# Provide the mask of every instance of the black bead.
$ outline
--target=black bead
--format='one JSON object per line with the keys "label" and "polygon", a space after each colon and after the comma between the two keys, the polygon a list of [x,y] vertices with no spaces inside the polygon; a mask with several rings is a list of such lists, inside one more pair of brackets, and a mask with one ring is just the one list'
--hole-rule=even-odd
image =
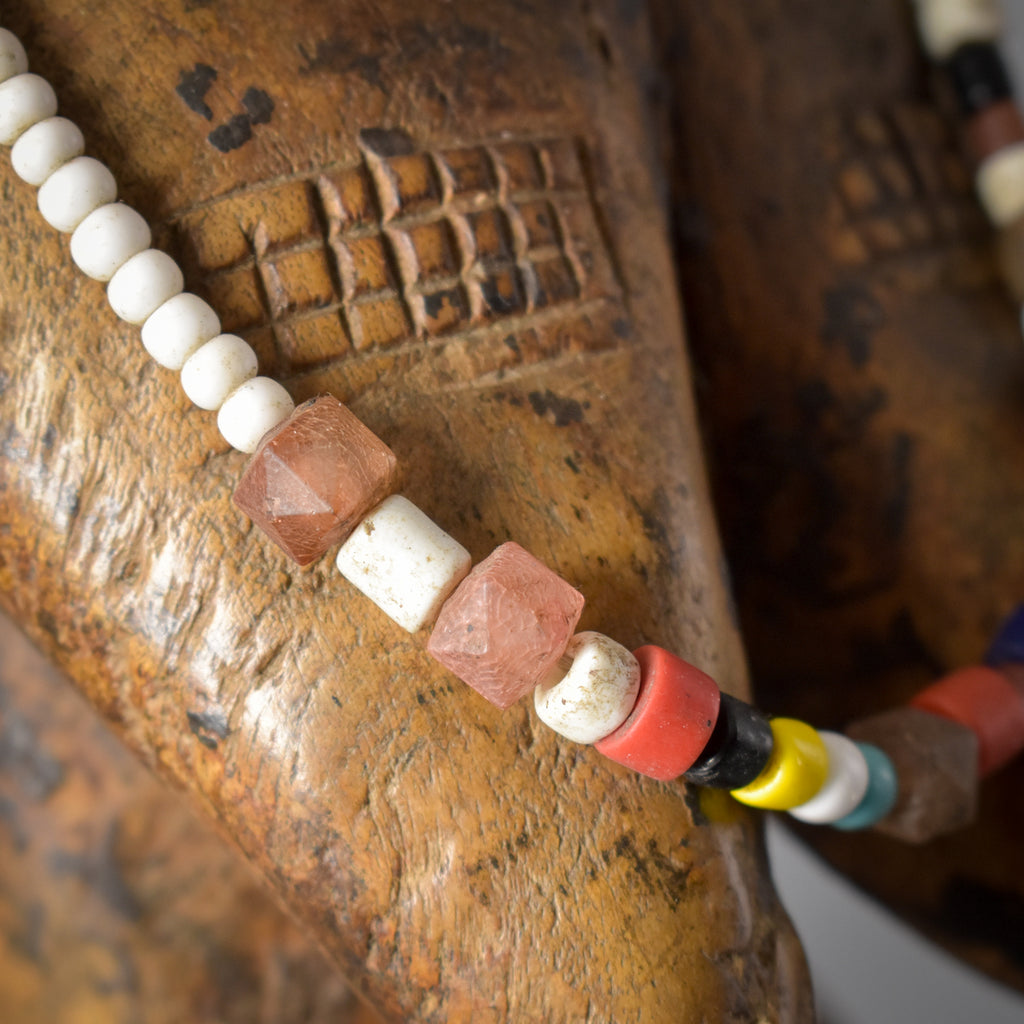
{"label": "black bead", "polygon": [[699,785],[730,790],[743,787],[756,779],[767,763],[773,748],[773,734],[767,717],[752,706],[723,692],[716,724],[702,753],[683,777],[688,781]]}
{"label": "black bead", "polygon": [[1012,97],[1012,87],[1000,54],[994,45],[988,42],[971,42],[960,46],[943,64],[951,80],[961,108],[965,115],[971,116],[1002,100]]}

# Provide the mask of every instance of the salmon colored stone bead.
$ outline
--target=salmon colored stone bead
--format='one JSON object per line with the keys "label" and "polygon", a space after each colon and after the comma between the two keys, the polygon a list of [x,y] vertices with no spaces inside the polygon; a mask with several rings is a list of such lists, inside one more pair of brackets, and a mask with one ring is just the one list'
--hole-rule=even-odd
{"label": "salmon colored stone bead", "polygon": [[774,810],[788,810],[806,803],[820,791],[827,777],[829,764],[827,749],[818,732],[811,726],[793,719],[775,718],[770,722],[774,740],[772,754],[760,776],[747,786],[731,791],[734,798],[750,806]]}
{"label": "salmon colored stone bead", "polygon": [[699,757],[710,739],[718,716],[721,695],[718,686],[710,676],[662,648],[650,644],[633,652],[641,668],[640,688],[633,710],[620,727],[593,745],[605,756],[640,773],[662,781],[674,780],[688,770]]}
{"label": "salmon colored stone bead", "polygon": [[970,729],[978,738],[979,776],[984,777],[1006,764],[1024,749],[1024,699],[1006,676],[996,669],[978,666],[959,670],[928,687],[909,701],[911,706],[961,724]]}
{"label": "salmon colored stone bead", "polygon": [[428,653],[497,707],[505,709],[533,690],[544,679],[565,651],[584,607],[584,596],[518,544],[510,542],[501,545],[470,572],[442,607],[428,643]]}
{"label": "salmon colored stone bead", "polygon": [[352,413],[332,396],[321,396],[305,402],[260,441],[234,493],[235,504],[300,566],[310,564],[330,547],[345,540],[362,518],[392,491],[398,467],[394,454]]}

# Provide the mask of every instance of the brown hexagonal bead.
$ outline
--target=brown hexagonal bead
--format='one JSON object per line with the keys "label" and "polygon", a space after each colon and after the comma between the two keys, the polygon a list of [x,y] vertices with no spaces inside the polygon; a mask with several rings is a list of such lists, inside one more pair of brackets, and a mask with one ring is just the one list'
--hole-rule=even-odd
{"label": "brown hexagonal bead", "polygon": [[883,750],[893,762],[898,777],[898,797],[891,812],[874,826],[878,831],[910,843],[921,843],[966,826],[974,818],[978,787],[978,739],[971,730],[960,724],[915,708],[904,707],[859,720],[848,727],[845,732],[851,739],[872,744]]}
{"label": "brown hexagonal bead", "polygon": [[247,466],[233,496],[237,506],[300,566],[308,565],[334,545],[344,541],[367,512],[393,491],[398,466],[393,452],[338,400],[325,394],[299,405],[290,417],[263,438]]}

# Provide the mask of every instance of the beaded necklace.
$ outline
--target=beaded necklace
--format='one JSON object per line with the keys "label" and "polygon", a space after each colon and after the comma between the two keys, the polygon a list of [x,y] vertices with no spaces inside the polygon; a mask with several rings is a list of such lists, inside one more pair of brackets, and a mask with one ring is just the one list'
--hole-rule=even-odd
{"label": "beaded necklace", "polygon": [[[38,190],[42,218],[70,238],[71,258],[86,275],[106,284],[110,308],[123,320],[140,326],[144,348],[161,367],[177,372],[191,402],[217,414],[218,428],[229,445],[252,456],[233,495],[237,506],[299,566],[307,566],[339,544],[336,563],[344,578],[411,634],[430,629],[427,648],[434,658],[500,709],[532,693],[537,716],[555,731],[649,777],[727,789],[741,802],[846,830],[872,827],[910,841],[923,841],[968,823],[974,811],[978,780],[1024,750],[1024,685],[1015,666],[1024,660],[1024,612],[1011,617],[990,648],[985,664],[956,671],[918,694],[909,706],[861,720],[842,735],[787,718],[771,717],[719,690],[714,679],[674,654],[650,644],[631,652],[604,634],[574,631],[584,605],[583,595],[520,546],[508,541],[474,567],[469,552],[396,490],[397,462],[389,448],[335,398],[324,394],[297,407],[280,383],[258,374],[256,354],[244,339],[222,332],[218,315],[204,300],[184,290],[184,276],[172,258],[151,246],[151,229],[137,212],[117,199],[117,183],[108,168],[85,153],[85,139],[75,124],[57,115],[56,93],[44,79],[29,72],[26,52],[14,34],[0,28],[0,144],[9,145],[15,173]],[[917,1],[922,34],[930,53],[946,63],[968,119],[967,134],[979,166],[979,194],[996,225],[1011,226],[1002,247],[1016,253],[1024,246],[1023,127],[992,41],[996,27],[990,4]]]}

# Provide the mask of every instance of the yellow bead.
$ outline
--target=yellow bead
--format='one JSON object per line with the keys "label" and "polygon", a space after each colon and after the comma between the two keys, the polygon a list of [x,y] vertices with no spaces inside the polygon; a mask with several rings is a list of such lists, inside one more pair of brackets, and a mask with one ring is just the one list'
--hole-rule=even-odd
{"label": "yellow bead", "polygon": [[828,772],[828,755],[824,743],[815,729],[800,721],[784,718],[774,718],[770,723],[774,740],[773,750],[768,762],[759,776],[745,787],[732,791],[732,797],[746,804],[766,809],[784,810],[801,805],[811,799],[823,785]]}

